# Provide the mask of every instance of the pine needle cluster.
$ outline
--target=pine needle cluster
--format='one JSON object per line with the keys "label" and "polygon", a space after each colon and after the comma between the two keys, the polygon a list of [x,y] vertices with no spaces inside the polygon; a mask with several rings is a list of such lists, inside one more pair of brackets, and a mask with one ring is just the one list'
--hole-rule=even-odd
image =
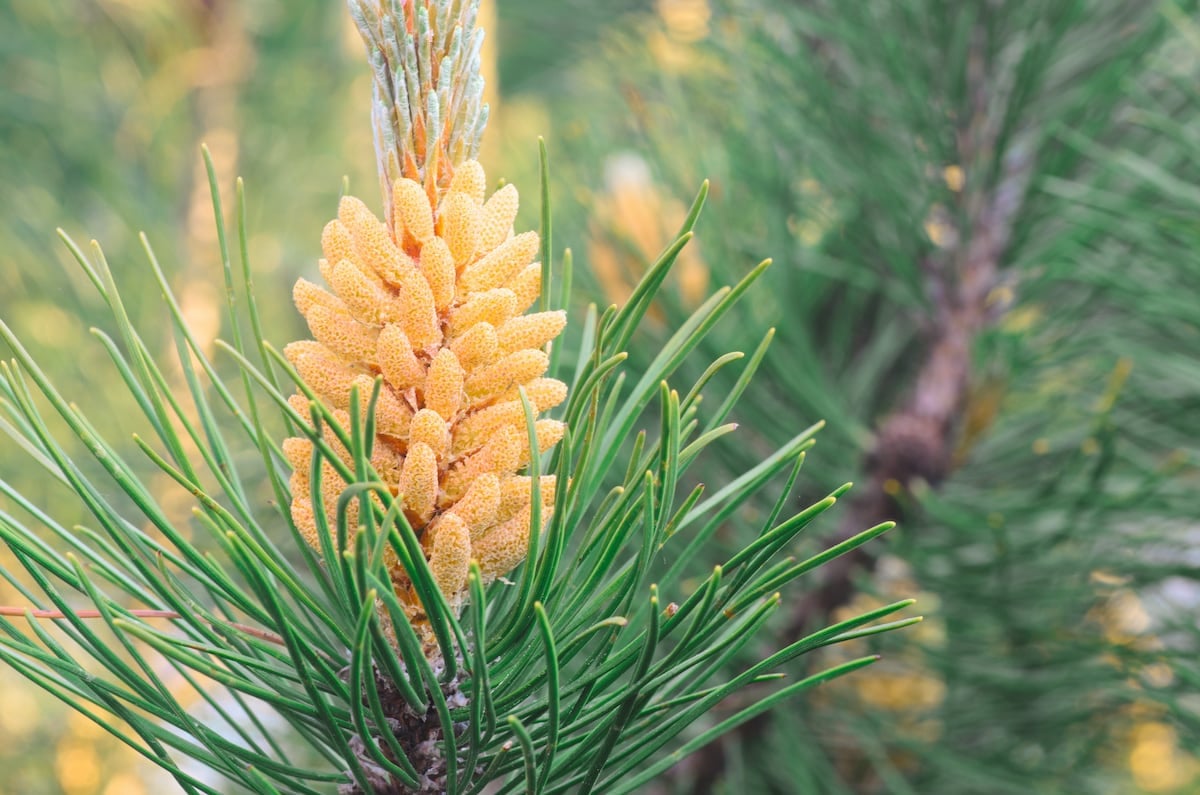
{"label": "pine needle cluster", "polygon": [[[174,358],[151,345],[162,333],[133,323],[103,250],[63,240],[111,315],[95,336],[143,431],[133,458],[62,392],[3,320],[0,335],[15,357],[0,367],[3,431],[92,518],[72,527],[1,480],[0,534],[25,573],[2,572],[29,602],[0,612],[0,659],[171,774],[185,792],[323,793],[632,792],[688,754],[799,693],[875,662],[874,654],[843,661],[794,681],[782,681],[781,667],[821,647],[906,626],[920,619],[893,617],[912,601],[889,603],[787,641],[770,654],[750,654],[752,640],[780,608],[783,588],[892,528],[886,521],[812,555],[792,557],[794,539],[842,497],[849,483],[798,513],[788,508],[818,424],[711,491],[689,477],[697,461],[737,427],[726,420],[766,356],[766,340],[748,357],[732,352],[713,358],[680,390],[669,383],[767,268],[769,260],[705,299],[637,373],[626,368],[630,349],[671,267],[692,236],[709,188],[704,185],[673,238],[624,302],[565,322],[572,270],[569,252],[553,263],[547,158],[541,146],[541,233],[514,233],[518,193],[508,186],[487,195],[485,174],[473,157],[486,113],[479,104],[477,1],[351,1],[375,75],[375,119],[384,219],[347,196],[321,235],[323,287],[301,279],[292,295],[314,338],[275,349],[263,327],[250,264],[244,189],[237,184],[235,234],[227,231],[215,169],[205,154],[228,306],[215,359],[192,331],[149,242],[143,239],[151,276],[164,297]],[[758,532],[715,564],[705,552],[729,519],[754,507]],[[193,501],[190,522],[165,511],[151,478],[168,479]],[[699,721],[733,693],[750,687],[749,698],[715,723]],[[712,407],[703,402],[712,379],[729,372],[735,382]],[[201,698],[209,713],[201,718],[185,704]]]}

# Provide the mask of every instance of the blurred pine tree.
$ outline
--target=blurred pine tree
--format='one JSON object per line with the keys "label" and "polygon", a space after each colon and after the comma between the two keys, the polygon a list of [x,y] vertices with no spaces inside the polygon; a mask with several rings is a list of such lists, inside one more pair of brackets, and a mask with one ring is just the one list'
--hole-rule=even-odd
{"label": "blurred pine tree", "polygon": [[[762,367],[769,374],[737,416],[769,440],[782,417],[829,418],[836,453],[864,481],[850,496],[858,522],[874,516],[901,518],[904,529],[883,561],[863,554],[813,583],[783,634],[843,609],[919,592],[934,622],[922,632],[920,654],[898,653],[892,674],[818,693],[804,710],[780,711],[677,771],[677,791],[966,793],[1191,792],[1197,784],[1195,625],[1197,514],[1197,294],[1200,264],[1195,252],[1197,29],[1193,5],[1110,2],[771,2],[767,0],[664,0],[606,41],[594,60],[540,86],[566,123],[557,133],[600,201],[621,201],[613,176],[641,173],[647,192],[677,194],[700,173],[713,178],[718,221],[699,237],[699,250],[716,283],[748,266],[747,252],[765,250],[782,260],[719,344],[749,352],[759,344],[749,331],[775,321],[781,326]],[[646,212],[635,227],[615,219],[592,249],[596,291],[612,295],[613,272],[640,273]],[[661,304],[668,326],[687,304],[681,285],[676,301]],[[754,445],[728,450],[729,463],[754,460]]]}

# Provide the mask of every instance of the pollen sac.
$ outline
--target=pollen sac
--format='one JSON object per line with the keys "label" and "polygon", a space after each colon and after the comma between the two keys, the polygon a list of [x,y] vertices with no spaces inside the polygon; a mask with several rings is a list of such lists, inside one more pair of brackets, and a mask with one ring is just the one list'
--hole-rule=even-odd
{"label": "pollen sac", "polygon": [[415,413],[409,428],[409,444],[424,443],[430,447],[439,461],[443,461],[447,458],[450,447],[450,433],[446,421],[435,411],[429,408],[424,408]]}
{"label": "pollen sac", "polygon": [[496,330],[490,323],[481,322],[472,326],[462,335],[451,342],[451,349],[458,358],[464,369],[468,371],[489,365],[498,358],[499,346]]}
{"label": "pollen sac", "polygon": [[[504,481],[501,485],[501,499],[497,511],[497,522],[507,521],[519,511],[530,504],[532,500],[532,479],[528,476],[512,476]],[[544,506],[553,506],[556,494],[556,476],[542,476],[539,480],[539,489],[542,501]]]}
{"label": "pollen sac", "polygon": [[464,372],[456,357],[450,349],[444,347],[435,356],[430,366],[424,389],[424,399],[427,408],[431,409],[447,421],[453,420],[462,403]]}
{"label": "pollen sac", "polygon": [[[535,432],[539,454],[547,452],[550,448],[563,438],[565,431],[565,424],[556,420],[547,419],[536,421],[535,426]],[[530,458],[530,450],[528,434],[523,440],[522,452],[520,460],[520,466],[528,465]]]}
{"label": "pollen sac", "polygon": [[307,470],[313,451],[313,444],[309,440],[297,437],[293,437],[284,440],[282,448],[285,458],[295,471]]}
{"label": "pollen sac", "polygon": [[402,391],[422,383],[425,378],[425,368],[418,359],[407,336],[398,324],[389,324],[383,328],[377,339],[376,359],[385,378],[393,388]]}
{"label": "pollen sac", "polygon": [[[301,279],[292,295],[314,338],[289,344],[283,353],[333,422],[350,431],[351,396],[357,390],[363,428],[373,429],[369,470],[320,422],[324,446],[299,436],[283,441],[283,454],[291,468],[291,518],[307,542],[320,552],[323,532],[336,534],[340,520],[354,539],[361,511],[369,507],[381,520],[392,495],[420,540],[432,581],[455,611],[466,602],[468,564],[476,560],[487,583],[506,574],[525,558],[531,527],[532,479],[519,473],[531,458],[528,418],[519,396],[523,389],[533,414],[536,449],[544,453],[567,432],[562,422],[542,415],[566,400],[566,384],[544,376],[550,363],[545,348],[563,330],[567,316],[559,311],[524,314],[540,297],[541,283],[537,233],[512,234],[519,201],[511,184],[486,197],[486,175],[477,162],[464,161],[448,169],[440,188],[403,178],[392,182],[391,225],[379,220],[362,201],[349,196],[340,201],[337,217],[322,230],[320,271],[329,289]],[[429,650],[436,647],[418,582],[392,549],[385,551],[387,570],[405,615]],[[374,473],[382,487],[364,498],[339,501],[348,485],[343,474],[363,471]],[[548,519],[557,487],[554,476],[539,479],[542,522]],[[287,402],[311,430],[313,403],[300,391]]]}
{"label": "pollen sac", "polygon": [[464,303],[451,312],[449,329],[451,336],[460,336],[479,323],[487,323],[497,328],[517,314],[517,297],[512,290],[505,288],[498,288],[474,294]]}
{"label": "pollen sac", "polygon": [[465,597],[467,579],[472,552],[470,530],[461,518],[452,513],[442,515],[433,531],[429,559],[429,565],[434,582],[446,597],[452,606],[457,607]]}
{"label": "pollen sac", "polygon": [[429,286],[433,296],[436,310],[440,313],[445,312],[451,305],[455,297],[456,283],[456,270],[452,253],[443,239],[435,237],[426,242],[420,251],[419,266]]}
{"label": "pollen sac", "polygon": [[349,312],[345,304],[338,298],[315,284],[304,279],[299,279],[293,287],[293,302],[301,314],[306,317],[311,307],[319,305],[334,311]]}
{"label": "pollen sac", "polygon": [[566,313],[560,310],[514,317],[496,330],[499,347],[505,354],[525,349],[540,349],[549,341],[557,337],[566,325]]}
{"label": "pollen sac", "polygon": [[408,179],[399,179],[393,185],[394,237],[402,245],[409,240],[415,241],[418,245],[422,245],[434,235],[433,212],[424,188],[415,181]]}
{"label": "pollen sac", "polygon": [[458,269],[465,267],[472,262],[479,246],[479,208],[471,197],[463,193],[451,192],[446,197],[440,212],[441,233]]}
{"label": "pollen sac", "polygon": [[473,543],[472,550],[474,557],[478,563],[485,583],[491,582],[511,570],[523,560],[527,552],[532,517],[530,507],[527,505],[511,518],[490,529],[477,541]]}
{"label": "pollen sac", "polygon": [[327,277],[336,294],[344,302],[357,320],[372,325],[384,322],[398,320],[401,313],[394,299],[384,287],[371,281],[355,264],[348,260],[341,260],[329,273]]}
{"label": "pollen sac", "polygon": [[308,347],[298,348],[294,342],[285,348],[285,355],[296,369],[302,380],[315,392],[335,407],[344,409],[348,403],[350,388],[356,375],[354,370],[339,360],[325,348],[316,343],[311,343],[318,346],[317,350]]}
{"label": "pollen sac", "polygon": [[[320,549],[320,539],[318,533],[317,524],[313,506],[310,498],[299,496],[293,496],[290,511],[293,522],[307,543],[315,549]],[[299,491],[294,483],[292,487],[293,492]]]}
{"label": "pollen sac", "polygon": [[493,473],[485,473],[472,482],[464,496],[447,513],[459,516],[469,529],[473,538],[480,535],[495,523],[501,497],[499,478]]}
{"label": "pollen sac", "polygon": [[347,312],[339,312],[318,304],[311,306],[305,316],[314,338],[331,351],[347,361],[359,363],[374,363],[379,331],[375,328],[359,323]]}
{"label": "pollen sac", "polygon": [[510,233],[519,208],[518,192],[511,183],[496,191],[483,207],[480,229],[480,245],[486,250],[491,250],[504,241]]}
{"label": "pollen sac", "polygon": [[[344,225],[351,240],[353,259],[364,272],[395,285],[400,285],[400,277],[410,264],[393,241],[386,225],[379,221],[363,202],[352,196],[346,196],[339,202],[339,220]],[[326,253],[327,259],[334,260]]]}
{"label": "pollen sac", "polygon": [[505,286],[533,259],[538,249],[538,235],[533,232],[528,232],[509,239],[465,270],[461,278],[461,283],[468,292],[476,292]]}
{"label": "pollen sac", "polygon": [[[379,436],[397,440],[407,439],[413,412],[409,405],[396,396],[392,388],[385,384],[381,390],[375,407],[376,432]],[[372,381],[364,379],[359,382],[363,411],[367,409],[367,398],[373,385]]]}
{"label": "pollen sac", "polygon": [[441,333],[433,294],[429,285],[421,272],[416,267],[407,267],[401,284],[400,317],[401,323],[413,346],[418,349],[428,349],[438,344],[441,340]]}
{"label": "pollen sac", "polygon": [[481,403],[510,389],[528,382],[544,374],[549,366],[549,358],[542,350],[518,350],[502,358],[494,364],[472,374],[466,381],[467,392],[475,403]]}
{"label": "pollen sac", "polygon": [[410,446],[402,467],[398,488],[403,498],[405,508],[413,514],[421,525],[426,525],[431,518],[437,494],[438,481],[438,472],[436,456],[428,445],[419,442]]}
{"label": "pollen sac", "polygon": [[516,300],[513,315],[524,313],[537,301],[541,293],[542,285],[541,263],[532,263],[524,268],[515,278],[510,286]]}
{"label": "pollen sac", "polygon": [[449,502],[455,502],[463,497],[471,483],[479,477],[489,472],[498,475],[516,471],[522,452],[521,438],[514,426],[502,426],[491,435],[480,449],[466,457],[454,465],[443,482],[444,495]]}
{"label": "pollen sac", "polygon": [[470,160],[464,162],[457,167],[450,184],[450,192],[456,192],[465,194],[471,197],[476,204],[483,204],[486,187],[486,176],[482,166],[476,161]]}
{"label": "pollen sac", "polygon": [[355,261],[355,249],[353,239],[347,227],[338,219],[334,219],[327,224],[322,233],[321,246],[324,259],[328,262],[336,264],[344,260]]}
{"label": "pollen sac", "polygon": [[[567,398],[567,385],[559,380],[548,378],[538,378],[524,385],[527,398],[537,412],[544,412],[559,405]],[[519,399],[519,394],[514,396],[514,399]]]}
{"label": "pollen sac", "polygon": [[[300,416],[304,425],[311,428],[310,415],[310,403],[304,395],[296,393],[288,397],[288,405]],[[286,444],[290,440],[284,440]],[[298,467],[293,464],[294,469]]]}
{"label": "pollen sac", "polygon": [[474,412],[455,425],[452,437],[452,451],[456,456],[477,449],[483,445],[497,429],[507,426],[516,427],[524,423],[524,408],[518,399],[497,404]]}
{"label": "pollen sac", "polygon": [[531,502],[532,486],[532,477],[525,475],[515,475],[504,479],[501,483],[501,497],[497,512],[497,521],[506,521]]}
{"label": "pollen sac", "polygon": [[287,344],[283,351],[285,358],[294,365],[300,359],[307,356],[325,357],[337,362],[337,358],[320,343],[312,340],[301,340]]}

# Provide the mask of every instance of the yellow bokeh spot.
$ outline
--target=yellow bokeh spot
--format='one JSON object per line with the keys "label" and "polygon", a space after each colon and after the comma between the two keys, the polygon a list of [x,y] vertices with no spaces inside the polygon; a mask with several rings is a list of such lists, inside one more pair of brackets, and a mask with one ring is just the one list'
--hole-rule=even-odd
{"label": "yellow bokeh spot", "polygon": [[4,688],[2,697],[4,709],[0,709],[0,730],[9,735],[18,736],[26,733],[32,730],[38,721],[39,711],[37,700],[27,688],[20,685],[11,685]]}
{"label": "yellow bokeh spot", "polygon": [[884,483],[882,487],[885,493],[891,496],[896,496],[902,491],[902,487],[899,481],[893,478],[889,478]]}
{"label": "yellow bokeh spot", "polygon": [[957,242],[957,232],[954,226],[950,223],[948,213],[942,205],[936,203],[930,210],[923,225],[924,230],[930,241],[939,248],[948,248],[954,246]]}
{"label": "yellow bokeh spot", "polygon": [[60,785],[67,795],[81,795],[93,792],[99,783],[100,775],[100,761],[96,750],[92,743],[69,739],[59,745],[55,763],[56,774]]}
{"label": "yellow bokeh spot", "polygon": [[953,192],[960,192],[963,188],[965,181],[965,175],[963,169],[957,165],[948,165],[943,170],[943,178],[946,185]]}
{"label": "yellow bokeh spot", "polygon": [[1132,734],[1132,747],[1129,754],[1129,769],[1136,783],[1141,789],[1151,792],[1171,792],[1180,790],[1197,776],[1198,761],[1180,750],[1176,731],[1169,725],[1158,722],[1145,722],[1136,726]]}
{"label": "yellow bokeh spot", "polygon": [[858,682],[858,691],[864,702],[891,711],[928,710],[937,707],[943,700],[945,693],[945,685],[940,679],[922,672],[906,672],[876,672],[876,675]]}
{"label": "yellow bokeh spot", "polygon": [[120,773],[111,777],[107,785],[103,791],[102,795],[144,795],[145,791],[145,787],[142,781],[135,776],[129,773]]}
{"label": "yellow bokeh spot", "polygon": [[1155,688],[1165,688],[1169,686],[1174,682],[1175,676],[1174,672],[1170,665],[1162,662],[1146,665],[1142,671],[1142,678],[1148,686]]}
{"label": "yellow bokeh spot", "polygon": [[1016,334],[1028,331],[1040,320],[1042,313],[1037,306],[1025,306],[1006,313],[1000,327],[1007,333]]}
{"label": "yellow bokeh spot", "polygon": [[822,186],[817,180],[809,177],[800,180],[799,187],[801,193],[807,196],[819,196],[823,194]]}
{"label": "yellow bokeh spot", "polygon": [[985,302],[985,306],[989,308],[996,307],[1008,307],[1015,299],[1015,292],[1011,286],[1007,285],[999,285],[991,290],[986,297]]}
{"label": "yellow bokeh spot", "polygon": [[1037,455],[1047,455],[1050,451],[1050,444],[1048,440],[1044,438],[1039,438],[1033,442],[1032,447],[1033,452]]}
{"label": "yellow bokeh spot", "polygon": [[647,35],[647,46],[659,68],[668,73],[676,74],[688,71],[693,65],[695,61],[695,50],[686,43],[660,30],[654,30]]}
{"label": "yellow bokeh spot", "polygon": [[818,221],[811,219],[805,219],[795,224],[795,231],[797,236],[804,245],[808,247],[813,247],[820,243],[824,236],[825,229]]}
{"label": "yellow bokeh spot", "polygon": [[1128,577],[1118,575],[1101,569],[1098,569],[1091,572],[1089,576],[1090,580],[1098,584],[1117,587],[1124,585],[1129,581]]}
{"label": "yellow bokeh spot", "polygon": [[1131,636],[1141,635],[1150,629],[1151,619],[1141,600],[1132,590],[1122,589],[1113,594],[1108,603],[1109,619],[1106,635],[1110,642],[1120,644],[1128,642]]}
{"label": "yellow bokeh spot", "polygon": [[657,11],[672,38],[689,44],[702,40],[708,36],[711,13],[707,0],[659,0],[656,4]]}
{"label": "yellow bokeh spot", "polygon": [[68,733],[78,740],[94,740],[107,736],[106,730],[96,722],[91,720],[83,714],[78,712],[70,712],[68,719]]}
{"label": "yellow bokeh spot", "polygon": [[[646,263],[653,262],[686,217],[687,209],[683,204],[660,190],[646,162],[635,154],[620,153],[609,157],[605,167],[605,190],[595,198],[595,234],[588,253],[595,273],[608,300],[617,304],[624,303],[641,277]],[[709,271],[693,241],[680,252],[673,271],[686,306],[698,306],[708,292]],[[656,318],[661,310],[652,306],[651,317]],[[638,256],[631,256],[630,245]]]}
{"label": "yellow bokeh spot", "polygon": [[30,336],[40,344],[50,347],[65,347],[78,337],[79,323],[73,316],[54,304],[43,302],[27,302],[15,309],[19,322],[30,329]]}

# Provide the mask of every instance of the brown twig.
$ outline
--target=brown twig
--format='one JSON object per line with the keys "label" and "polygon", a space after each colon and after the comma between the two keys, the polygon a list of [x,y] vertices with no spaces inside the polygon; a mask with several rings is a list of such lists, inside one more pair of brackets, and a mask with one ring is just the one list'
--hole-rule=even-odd
{"label": "brown twig", "polygon": [[[48,620],[67,620],[67,615],[60,610],[36,609],[19,606],[0,606],[0,616],[13,617],[25,617]],[[220,622],[222,626],[227,626],[245,634],[279,645],[286,645],[281,636],[271,632],[235,622]],[[183,617],[180,613],[173,611],[149,609],[134,609],[126,612],[138,618],[159,618],[177,620]],[[82,610],[73,612],[73,617],[85,619],[94,619],[103,617],[99,610]]]}

